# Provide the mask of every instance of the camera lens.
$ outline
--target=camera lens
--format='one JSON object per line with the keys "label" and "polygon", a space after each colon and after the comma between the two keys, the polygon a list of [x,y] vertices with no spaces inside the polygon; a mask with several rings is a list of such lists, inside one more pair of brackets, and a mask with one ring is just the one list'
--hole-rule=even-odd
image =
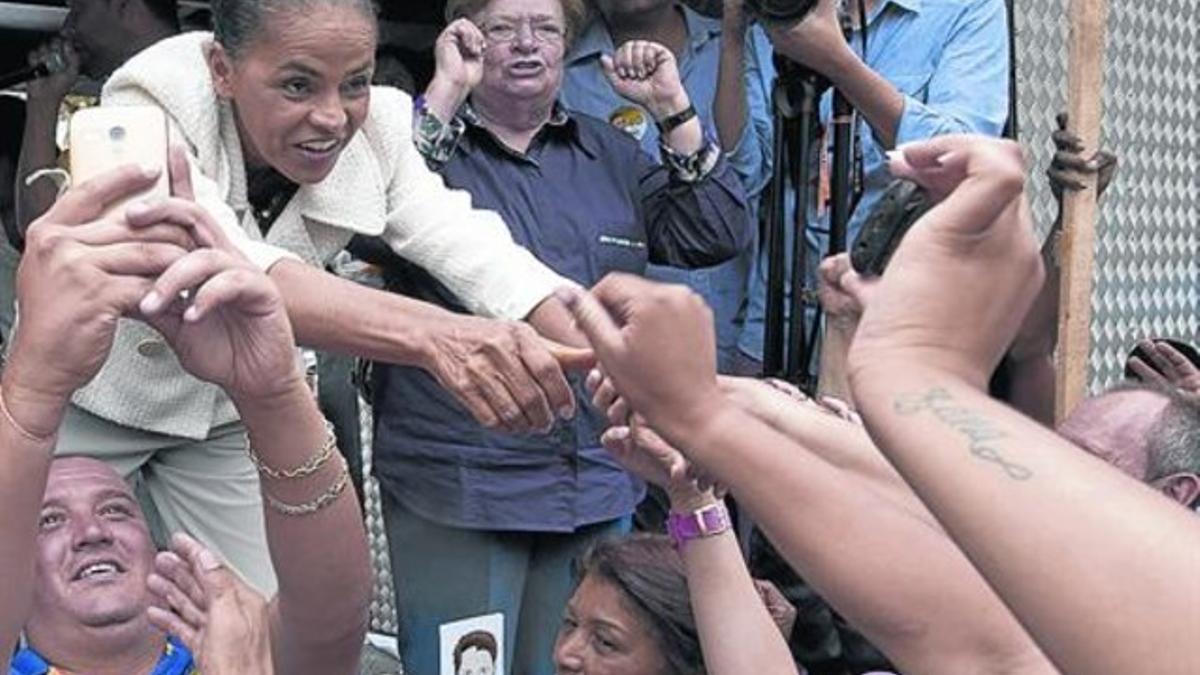
{"label": "camera lens", "polygon": [[124,127],[119,125],[110,128],[109,133],[110,141],[119,142],[125,138],[126,132]]}

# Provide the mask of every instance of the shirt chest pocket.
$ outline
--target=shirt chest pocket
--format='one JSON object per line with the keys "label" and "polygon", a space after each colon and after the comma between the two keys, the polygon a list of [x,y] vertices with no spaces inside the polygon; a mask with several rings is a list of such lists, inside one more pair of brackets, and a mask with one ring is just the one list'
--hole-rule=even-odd
{"label": "shirt chest pocket", "polygon": [[598,280],[610,272],[617,271],[640,275],[644,274],[648,259],[648,250],[644,234],[634,228],[617,226],[602,228],[592,244],[592,252]]}

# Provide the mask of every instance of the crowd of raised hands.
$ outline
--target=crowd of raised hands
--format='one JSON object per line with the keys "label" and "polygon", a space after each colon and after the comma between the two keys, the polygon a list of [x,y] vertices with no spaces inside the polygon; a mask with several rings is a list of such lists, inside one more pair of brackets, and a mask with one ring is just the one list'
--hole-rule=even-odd
{"label": "crowd of raised hands", "polygon": [[[597,352],[601,370],[590,378],[596,405],[606,408],[613,424],[605,443],[630,470],[664,487],[680,511],[712,496],[708,486],[727,488],[798,572],[905,672],[1057,672],[1074,673],[1195,672],[1200,660],[1187,646],[1200,617],[1200,585],[1190,573],[1200,550],[1200,525],[1193,514],[987,394],[987,381],[1020,332],[1045,276],[1024,192],[1025,167],[1018,145],[1003,141],[953,135],[901,148],[892,156],[892,173],[915,180],[938,202],[909,233],[882,279],[863,281],[843,259],[828,260],[822,270],[825,298],[859,317],[848,357],[849,386],[864,426],[761,382],[717,377],[706,306],[687,289],[659,286],[631,277],[610,277],[589,292],[567,291],[562,295]],[[733,602],[706,615],[702,590],[692,589],[697,622],[714,628],[701,634],[710,672],[790,672],[778,635],[729,618]],[[1141,360],[1155,359],[1160,377],[1185,388],[1192,366],[1150,341]],[[717,654],[730,658],[728,670],[715,668]],[[735,593],[731,580],[720,591]]]}
{"label": "crowd of raised hands", "polygon": [[[1018,336],[1045,276],[1024,193],[1025,166],[1017,144],[978,137],[950,136],[902,147],[891,156],[892,173],[920,183],[938,204],[910,231],[881,279],[861,280],[841,258],[823,265],[824,300],[855,316],[846,368],[856,414],[839,401],[812,400],[783,384],[717,376],[710,311],[694,292],[629,276],[612,274],[589,291],[566,287],[559,294],[599,360],[587,385],[613,425],[602,440],[624,467],[665,489],[675,512],[696,512],[731,494],[796,569],[905,673],[1186,673],[1200,669],[1191,641],[1200,622],[1200,581],[1196,581],[1200,524],[1191,513],[985,393],[988,378]],[[31,541],[50,466],[49,448],[71,395],[102,367],[119,320],[144,320],[162,333],[187,371],[224,388],[238,406],[258,458],[269,466],[296,466],[328,433],[297,366],[291,329],[276,286],[236,251],[191,199],[186,160],[176,152],[172,164],[173,199],[109,209],[156,178],[131,166],[72,189],[32,227],[19,275],[20,322],[4,375],[0,453],[9,469],[0,480],[9,511],[0,530],[0,557],[12,576],[0,593],[0,629],[7,650],[27,624],[33,576]],[[285,506],[324,489],[330,503],[312,518],[289,518],[285,509],[264,509],[279,593],[262,598],[195,540],[181,534],[152,562],[146,622],[190,646],[203,673],[349,673],[365,632],[369,578],[366,540],[357,503],[344,489],[344,467],[335,460],[305,475],[265,476],[263,496]],[[783,637],[743,563],[735,537],[729,533],[690,541],[680,549],[707,674],[796,672]],[[1169,344],[1148,341],[1134,366],[1185,389],[1194,387],[1195,371]]]}

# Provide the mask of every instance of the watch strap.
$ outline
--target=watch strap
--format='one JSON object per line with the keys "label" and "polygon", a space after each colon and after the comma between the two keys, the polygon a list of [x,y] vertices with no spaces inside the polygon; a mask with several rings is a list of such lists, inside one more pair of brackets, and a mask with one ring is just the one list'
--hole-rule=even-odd
{"label": "watch strap", "polygon": [[667,522],[667,530],[677,549],[682,547],[685,543],[691,540],[719,535],[731,529],[731,521],[728,511],[723,502],[717,502],[688,513],[670,513]]}
{"label": "watch strap", "polygon": [[661,134],[665,136],[697,116],[697,112],[693,104],[689,104],[684,110],[666,117],[656,122]]}

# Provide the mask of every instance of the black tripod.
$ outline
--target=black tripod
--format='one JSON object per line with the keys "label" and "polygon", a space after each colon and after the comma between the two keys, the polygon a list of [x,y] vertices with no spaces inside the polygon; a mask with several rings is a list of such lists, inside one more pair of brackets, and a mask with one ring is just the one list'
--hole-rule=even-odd
{"label": "black tripod", "polygon": [[[807,255],[806,234],[808,209],[817,187],[811,175],[814,162],[813,141],[819,137],[819,99],[831,83],[813,71],[777,55],[778,75],[773,93],[774,141],[775,168],[770,184],[765,241],[768,271],[765,322],[763,375],[783,378],[811,391],[816,385],[810,367],[819,319],[806,327],[805,301],[813,294],[806,284]],[[851,196],[851,158],[859,151],[854,132],[854,113],[848,102],[835,90],[832,122],[834,143],[830,174],[830,236],[826,256],[846,251],[846,226],[853,207]],[[789,186],[796,196],[793,222],[786,223],[786,197]],[[787,273],[785,250],[787,228],[793,231],[791,272]],[[785,314],[785,286],[791,290]]]}

